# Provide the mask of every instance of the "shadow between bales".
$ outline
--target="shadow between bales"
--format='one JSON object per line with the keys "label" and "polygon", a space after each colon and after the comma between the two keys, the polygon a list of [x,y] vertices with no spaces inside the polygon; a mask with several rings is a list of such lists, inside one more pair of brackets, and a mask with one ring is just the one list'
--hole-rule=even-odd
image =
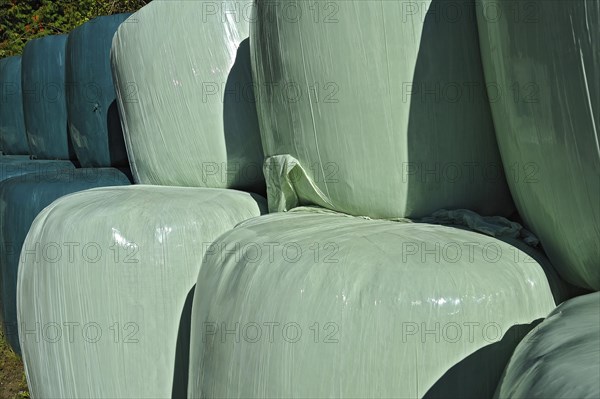
{"label": "shadow between bales", "polygon": [[538,319],[529,324],[516,325],[508,329],[501,340],[486,346],[471,354],[448,370],[429,390],[423,397],[424,399],[451,398],[471,398],[475,399],[492,398],[500,381],[504,371],[516,347],[526,335],[544,319]]}
{"label": "shadow between bales", "polygon": [[[408,164],[413,170],[407,176],[407,213],[414,217],[423,217],[436,211],[441,198],[452,198],[456,208],[467,208],[484,215],[497,214],[500,207],[501,216],[508,216],[514,207],[505,178],[497,145],[491,111],[485,84],[476,20],[475,3],[469,0],[432,0],[425,15],[413,78],[412,85],[403,95],[410,104],[405,153],[409,155]],[[466,161],[470,159],[472,164],[457,162],[457,152]],[[490,165],[494,176],[487,177]],[[455,193],[464,193],[459,199]],[[413,213],[415,209],[421,210],[418,214]],[[476,204],[483,204],[479,210]],[[486,154],[490,155],[488,159],[483,158]]]}
{"label": "shadow between bales", "polygon": [[192,307],[195,289],[195,285],[187,295],[181,315],[177,338],[173,380],[171,399],[183,399],[187,398],[189,371],[190,345],[191,331],[191,325]]}
{"label": "shadow between bales", "polygon": [[251,66],[250,42],[247,38],[240,43],[236,56],[236,59],[228,76],[223,95],[223,123],[228,165],[234,173],[227,173],[229,179],[233,178],[236,182],[235,188],[253,192],[266,196],[266,188],[262,169],[264,158],[259,127]]}

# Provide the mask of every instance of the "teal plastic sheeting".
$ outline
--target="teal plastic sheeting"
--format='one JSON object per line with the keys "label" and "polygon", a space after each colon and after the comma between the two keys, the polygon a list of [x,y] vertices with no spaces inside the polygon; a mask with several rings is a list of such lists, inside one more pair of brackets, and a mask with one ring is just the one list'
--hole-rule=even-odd
{"label": "teal plastic sheeting", "polygon": [[121,25],[115,36],[112,50],[113,70],[128,152],[134,177],[137,183],[147,184],[240,189],[260,193],[264,193],[263,160],[253,89],[248,40],[251,0],[210,2],[178,0],[155,0],[133,15],[128,22]]}
{"label": "teal plastic sheeting", "polygon": [[[36,218],[24,243],[18,277],[17,304],[20,341],[31,397],[58,397],[150,398],[185,397],[187,387],[189,339],[189,320],[193,289],[205,250],[216,238],[242,221],[261,214],[266,207],[265,200],[259,196],[232,190],[149,186],[136,186],[94,189],[61,198],[48,207]],[[57,261],[44,256],[44,249],[57,245],[64,255]],[[41,327],[59,324],[61,339],[55,340],[54,332]],[[68,258],[68,245],[76,245],[72,259]]]}
{"label": "teal plastic sheeting", "polygon": [[[600,290],[600,152],[598,128],[600,121],[600,3],[580,0],[568,1],[550,1],[536,0],[524,3],[507,0],[480,0],[478,10],[480,39],[487,83],[499,145],[513,196],[519,212],[525,223],[539,238],[548,256],[566,280],[587,289]],[[516,20],[508,15],[520,15],[522,19]]]}
{"label": "teal plastic sheeting", "polygon": [[277,2],[258,1],[250,38],[260,128],[265,156],[269,157],[265,166],[270,210],[286,210],[301,205],[318,205],[349,214],[377,218],[424,217],[439,209],[470,209],[484,215],[508,216],[514,208],[506,182],[496,141],[481,63],[474,2],[468,0],[448,1],[434,0],[398,1],[326,0],[312,1],[282,0]]}
{"label": "teal plastic sheeting", "polygon": [[49,178],[54,178],[67,171],[75,168],[74,164],[69,161],[32,160],[25,156],[2,156],[0,159],[0,182],[20,175],[31,173],[36,173],[42,176],[46,176]]}
{"label": "teal plastic sheeting", "polygon": [[117,15],[97,17],[76,28],[69,34],[66,55],[66,68],[67,100],[69,124],[69,132],[76,156],[83,167],[129,166],[117,105],[110,64],[110,50],[114,34],[121,23],[132,14],[117,14]]}
{"label": "teal plastic sheeting", "polygon": [[[120,186],[130,184],[128,178],[116,169],[77,169],[65,170],[58,174],[36,173],[29,173],[0,182],[0,317],[7,341],[16,352],[20,353],[17,324],[16,301],[17,274],[22,245],[34,219],[44,208],[60,197],[71,193],[102,186]],[[50,261],[59,259],[63,254],[61,248],[50,244],[50,247],[33,249],[40,250],[42,255]],[[69,252],[65,250],[64,255],[69,256]],[[73,245],[72,250],[78,249]]]}
{"label": "teal plastic sheeting", "polygon": [[381,397],[406,398],[491,398],[513,350],[536,320],[543,318],[563,300],[561,282],[547,260],[540,254],[528,249],[520,249],[499,239],[461,229],[437,225],[370,220],[311,209],[297,208],[290,212],[266,215],[245,222],[223,235],[208,248],[198,278],[192,310],[189,397],[302,398],[344,397],[349,398]]}
{"label": "teal plastic sheeting", "polygon": [[25,124],[31,155],[39,159],[61,159],[66,160],[72,158],[72,152],[70,148],[67,131],[67,117],[65,75],[65,55],[67,35],[53,35],[31,40],[25,45],[22,56],[22,89]]}
{"label": "teal plastic sheeting", "polygon": [[535,399],[558,398],[574,398],[591,399],[600,397],[600,324],[600,293],[594,293],[569,300],[558,307],[539,325],[525,337],[515,350],[496,394],[496,398],[528,398]]}
{"label": "teal plastic sheeting", "polygon": [[21,82],[21,56],[8,57],[0,60],[0,149],[4,154],[21,155],[29,154],[29,149],[26,136],[25,129],[23,112]]}

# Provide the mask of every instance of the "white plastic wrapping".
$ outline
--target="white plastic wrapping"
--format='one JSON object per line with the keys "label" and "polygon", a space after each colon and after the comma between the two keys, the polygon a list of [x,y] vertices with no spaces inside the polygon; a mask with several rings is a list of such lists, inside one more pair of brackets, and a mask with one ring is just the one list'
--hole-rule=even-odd
{"label": "white plastic wrapping", "polygon": [[480,0],[478,10],[481,49],[498,141],[513,196],[519,212],[527,226],[537,235],[550,259],[567,281],[587,289],[600,291],[600,135],[598,129],[600,125],[600,2],[583,0],[561,0],[557,1],[535,0],[522,2],[510,0]]}
{"label": "white plastic wrapping", "polygon": [[261,213],[262,200],[250,194],[231,190],[141,186],[130,186],[89,190],[63,197],[44,210],[34,221],[23,247],[18,277],[17,304],[19,335],[31,397],[48,398],[158,398],[185,395],[187,375],[187,329],[191,294],[205,250],[214,239],[240,222]]}
{"label": "white plastic wrapping", "polygon": [[190,366],[189,397],[258,398],[392,397],[397,398],[441,397],[483,398],[492,396],[505,366],[516,345],[535,320],[545,317],[562,299],[556,274],[544,257],[529,250],[524,251],[498,239],[456,228],[425,224],[367,220],[323,211],[299,209],[291,212],[267,215],[247,221],[220,237],[208,250],[198,277],[193,305]]}
{"label": "white plastic wrapping", "polygon": [[243,189],[256,192],[264,192],[263,162],[252,83],[248,39],[248,31],[251,0],[238,1],[228,0],[216,2],[179,0],[154,0],[121,25],[115,36],[112,49],[113,71],[129,157],[136,183],[148,184]]}
{"label": "white plastic wrapping", "polygon": [[514,208],[503,172],[485,87],[473,0],[443,1],[420,0],[404,1],[324,0],[310,1],[288,0],[270,1],[256,1],[256,23],[251,25],[251,42],[261,137],[267,162],[265,169],[271,211],[290,209],[300,205],[317,205],[341,212],[378,218],[424,217],[441,208],[467,208],[484,215],[508,216]]}

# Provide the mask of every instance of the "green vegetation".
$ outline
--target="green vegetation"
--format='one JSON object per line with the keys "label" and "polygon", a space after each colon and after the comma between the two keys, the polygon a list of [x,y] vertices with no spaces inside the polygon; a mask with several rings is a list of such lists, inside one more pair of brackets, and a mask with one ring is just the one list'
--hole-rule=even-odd
{"label": "green vegetation", "polygon": [[6,341],[2,330],[0,327],[0,399],[24,399],[29,398],[25,376],[21,359],[11,350]]}
{"label": "green vegetation", "polygon": [[19,0],[0,0],[0,58],[20,54],[25,44],[31,39],[48,35],[69,33],[72,29],[97,16],[108,15],[125,12],[134,12],[152,0]]}

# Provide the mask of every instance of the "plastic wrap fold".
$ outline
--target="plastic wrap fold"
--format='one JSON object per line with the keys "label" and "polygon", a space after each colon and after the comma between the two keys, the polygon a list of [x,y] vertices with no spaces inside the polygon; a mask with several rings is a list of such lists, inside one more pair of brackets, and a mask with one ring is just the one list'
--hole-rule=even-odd
{"label": "plastic wrap fold", "polygon": [[124,129],[127,148],[134,176],[137,182],[144,184],[242,189],[257,192],[264,192],[263,159],[258,128],[247,37],[251,6],[251,0],[210,2],[177,0],[155,0],[140,10],[118,29],[112,48],[113,70]]}
{"label": "plastic wrap fold", "polygon": [[243,220],[259,215],[266,206],[264,199],[254,195],[233,190],[147,186],[122,187],[95,189],[61,198],[47,208],[36,218],[24,243],[18,277],[17,302],[20,341],[30,390],[34,397],[94,397],[117,398],[184,397],[187,390],[189,322],[192,293],[205,250],[217,237]]}
{"label": "plastic wrap fold", "polygon": [[527,398],[536,399],[559,398],[572,398],[591,399],[600,397],[600,323],[600,292],[575,298],[563,303],[550,314],[547,318],[525,337],[515,350],[496,393],[496,398]]}
{"label": "plastic wrap fold", "polygon": [[0,151],[5,154],[22,155],[29,154],[29,149],[26,136],[23,112],[23,105],[21,83],[21,56],[8,57],[0,60]]}
{"label": "plastic wrap fold", "polygon": [[[7,341],[16,352],[20,353],[17,324],[16,303],[17,273],[22,245],[34,219],[44,208],[60,197],[75,192],[97,187],[108,186],[120,186],[130,184],[128,178],[116,169],[107,168],[103,169],[71,169],[63,170],[58,173],[29,173],[0,182],[0,317]],[[56,248],[52,247],[42,252],[43,256],[52,257]]]}
{"label": "plastic wrap fold", "polygon": [[[581,287],[600,290],[600,150],[599,142],[600,106],[600,3],[580,0],[515,2],[510,0],[480,0],[478,10],[481,48],[487,83],[499,145],[513,196],[519,212],[526,224],[539,238],[547,254],[566,280]],[[519,19],[510,17],[518,14]]]}
{"label": "plastic wrap fold", "polygon": [[24,47],[22,58],[22,89],[25,124],[31,154],[40,159],[71,159],[73,154],[69,144],[67,130],[67,117],[65,71],[65,55],[67,35],[53,35],[31,40]]}
{"label": "plastic wrap fold", "polygon": [[[257,1],[255,8],[255,22],[251,26],[251,48],[260,127],[265,156],[272,157],[265,167],[267,178],[271,210],[291,209],[298,204],[316,204],[345,213],[377,218],[422,217],[442,208],[465,208],[487,215],[509,215],[513,207],[499,155],[484,80],[478,42],[474,3],[467,0],[449,2],[437,0],[397,1],[312,1],[282,0],[277,2]],[[291,176],[279,162],[299,164]],[[448,17],[448,5],[453,13]]]}
{"label": "plastic wrap fold", "polygon": [[384,397],[405,398],[462,397],[483,398],[492,396],[510,355],[535,320],[545,317],[564,298],[562,284],[545,257],[529,248],[524,251],[495,238],[461,229],[420,223],[405,223],[359,218],[311,209],[266,215],[245,222],[223,235],[208,249],[199,274],[192,310],[189,397],[265,398]]}
{"label": "plastic wrap fold", "polygon": [[129,166],[127,157],[112,77],[110,62],[110,51],[114,34],[120,24],[132,14],[118,14],[116,15],[98,17],[76,28],[69,34],[66,53],[66,68],[67,100],[69,124],[69,131],[75,154],[83,167]]}

